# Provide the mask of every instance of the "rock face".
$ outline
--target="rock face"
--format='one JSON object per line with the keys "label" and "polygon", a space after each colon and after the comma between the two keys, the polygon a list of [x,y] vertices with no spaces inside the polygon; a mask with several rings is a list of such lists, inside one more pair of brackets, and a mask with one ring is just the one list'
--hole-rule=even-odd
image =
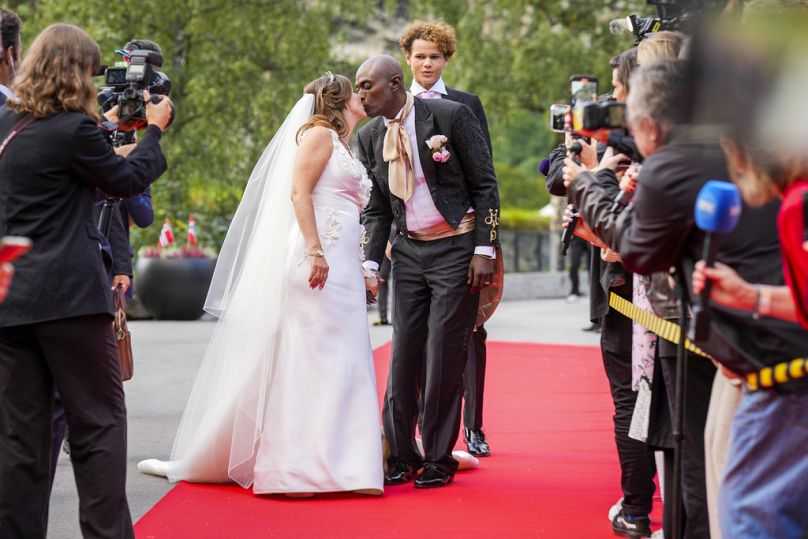
{"label": "rock face", "polygon": [[351,64],[358,64],[369,57],[378,54],[386,53],[398,57],[402,56],[397,42],[402,32],[410,20],[405,17],[399,15],[395,16],[381,16],[368,21],[367,25],[345,28],[340,43],[333,39],[332,52],[335,59]]}

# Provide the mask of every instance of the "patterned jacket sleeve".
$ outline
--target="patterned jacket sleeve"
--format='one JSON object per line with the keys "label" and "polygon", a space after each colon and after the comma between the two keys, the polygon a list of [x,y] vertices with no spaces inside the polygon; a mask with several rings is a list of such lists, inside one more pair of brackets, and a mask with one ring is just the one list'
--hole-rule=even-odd
{"label": "patterned jacket sleeve", "polygon": [[370,123],[366,129],[361,130],[357,138],[358,142],[358,157],[366,169],[369,178],[373,185],[369,202],[363,213],[363,223],[366,231],[365,246],[365,260],[374,262],[380,266],[383,259],[393,217],[389,199],[380,188],[374,173],[375,163],[375,157],[372,151]]}
{"label": "patterned jacket sleeve", "polygon": [[456,107],[452,120],[453,150],[458,153],[459,162],[465,176],[476,215],[476,246],[498,245],[498,229],[500,218],[499,194],[491,156],[479,122],[471,110],[465,105]]}

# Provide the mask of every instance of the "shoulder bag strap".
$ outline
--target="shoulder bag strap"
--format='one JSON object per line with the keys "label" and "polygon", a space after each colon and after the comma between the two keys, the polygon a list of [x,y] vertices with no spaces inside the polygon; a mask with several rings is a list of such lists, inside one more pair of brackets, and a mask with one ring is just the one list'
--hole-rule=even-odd
{"label": "shoulder bag strap", "polygon": [[3,155],[8,145],[14,138],[34,121],[34,119],[30,114],[26,114],[12,126],[11,130],[0,145],[0,158]]}

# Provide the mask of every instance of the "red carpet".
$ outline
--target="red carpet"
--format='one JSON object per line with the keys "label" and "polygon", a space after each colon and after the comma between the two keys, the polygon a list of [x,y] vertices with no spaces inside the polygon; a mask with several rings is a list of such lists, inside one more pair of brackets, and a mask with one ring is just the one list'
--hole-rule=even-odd
{"label": "red carpet", "polygon": [[[489,348],[485,411],[486,431],[493,448],[493,457],[482,459],[480,468],[456,474],[455,484],[441,489],[416,491],[411,484],[387,488],[383,497],[373,498],[339,495],[300,500],[257,496],[236,486],[217,486],[180,483],[135,525],[137,538],[198,538],[290,537],[296,539],[319,537],[374,538],[481,537],[612,538],[607,512],[620,495],[618,466],[611,424],[613,409],[598,349],[593,347],[491,342]],[[390,348],[388,344],[375,352],[379,389],[384,388]],[[651,526],[660,527],[661,508],[657,502]]]}

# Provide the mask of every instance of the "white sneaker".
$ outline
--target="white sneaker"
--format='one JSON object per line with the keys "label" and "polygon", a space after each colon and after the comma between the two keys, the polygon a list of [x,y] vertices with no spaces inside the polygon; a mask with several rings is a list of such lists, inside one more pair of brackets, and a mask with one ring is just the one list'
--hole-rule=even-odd
{"label": "white sneaker", "polygon": [[142,473],[166,478],[170,467],[169,461],[161,461],[157,459],[148,459],[139,462],[137,466],[139,471]]}
{"label": "white sneaker", "polygon": [[571,294],[566,298],[566,302],[570,304],[574,304],[579,302],[580,298],[581,297],[575,294]]}
{"label": "white sneaker", "polygon": [[623,503],[624,498],[622,496],[610,509],[608,513],[610,524],[614,519],[622,509]]}
{"label": "white sneaker", "polygon": [[476,468],[479,466],[479,459],[467,452],[458,450],[452,452],[452,457],[459,463],[458,467],[458,471],[466,470]]}

